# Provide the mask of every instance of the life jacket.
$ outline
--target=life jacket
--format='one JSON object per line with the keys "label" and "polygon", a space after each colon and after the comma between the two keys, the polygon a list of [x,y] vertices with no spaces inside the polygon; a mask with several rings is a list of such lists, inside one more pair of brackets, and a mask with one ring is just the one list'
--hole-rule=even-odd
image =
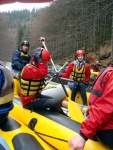
{"label": "life jacket", "polygon": [[79,70],[76,65],[74,62],[74,64],[73,71],[71,73],[69,78],[76,81],[85,81],[85,66],[84,64],[80,70]]}
{"label": "life jacket", "polygon": [[27,53],[22,52],[24,51],[18,50],[20,54],[20,61],[22,62],[26,65],[28,62],[30,57],[31,56]]}
{"label": "life jacket", "polygon": [[[19,58],[19,62],[23,64],[24,64],[24,66],[28,63],[30,59],[30,55],[27,53],[25,53],[21,50],[16,50],[17,54],[18,52]],[[12,71],[11,71],[14,78],[20,79],[20,76],[21,70],[16,69],[13,63],[12,64]]]}
{"label": "life jacket", "polygon": [[0,64],[0,81],[1,79],[0,84],[0,114],[7,112],[13,108],[13,104],[12,101],[14,97],[13,86],[13,78],[10,70],[4,66],[1,66]]}
{"label": "life jacket", "polygon": [[100,74],[99,74],[94,82],[92,90],[90,97],[90,98],[93,104],[95,102],[97,98],[102,96],[103,92],[102,85],[104,81],[104,78],[107,73],[111,71],[113,71],[113,67],[108,67],[107,69],[103,69]]}
{"label": "life jacket", "polygon": [[[45,82],[45,79],[31,79],[33,80],[29,79],[24,79],[22,76],[22,72],[21,74],[21,82],[20,80],[21,88],[21,94],[25,96],[29,96],[39,94],[41,93],[43,88],[45,84],[44,80]],[[29,64],[25,66],[29,66],[32,64]]]}

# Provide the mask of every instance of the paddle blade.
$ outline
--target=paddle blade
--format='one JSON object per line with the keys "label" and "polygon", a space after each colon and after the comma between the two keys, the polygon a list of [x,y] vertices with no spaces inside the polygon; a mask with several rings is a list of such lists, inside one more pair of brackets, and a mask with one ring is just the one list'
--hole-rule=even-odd
{"label": "paddle blade", "polygon": [[78,105],[70,99],[68,105],[68,109],[71,119],[76,121],[80,123],[82,123],[85,119]]}

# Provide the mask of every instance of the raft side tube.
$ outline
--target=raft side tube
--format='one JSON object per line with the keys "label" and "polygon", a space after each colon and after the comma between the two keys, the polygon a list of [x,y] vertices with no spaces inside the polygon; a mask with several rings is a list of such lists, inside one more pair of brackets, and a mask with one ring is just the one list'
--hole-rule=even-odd
{"label": "raft side tube", "polygon": [[[73,120],[72,120],[68,117],[62,115],[53,111],[46,109],[48,110],[40,110],[42,109],[36,110],[37,109],[33,110],[34,112],[43,116],[59,124],[64,126],[69,129],[73,130],[75,132],[79,133],[81,124]],[[14,99],[14,102],[21,106],[21,103],[19,99]],[[92,139],[92,140],[97,141],[98,141],[96,137],[94,136]],[[37,118],[33,118],[31,119],[35,119]]]}
{"label": "raft side tube", "polygon": [[10,150],[9,146],[8,145],[2,136],[0,136],[0,150]]}
{"label": "raft side tube", "polygon": [[[46,150],[44,149],[50,150],[49,146],[32,131],[26,126],[16,119],[10,115],[11,116],[8,116],[6,121],[5,122],[1,127],[1,128],[0,132],[3,137],[7,142],[7,143],[10,148],[10,149],[11,150],[33,150],[31,149],[36,150]],[[5,149],[5,150],[9,150],[9,149]]]}
{"label": "raft side tube", "polygon": [[27,133],[20,133],[16,135],[15,135],[12,140],[13,145],[15,150],[38,150],[36,149],[40,150],[44,150],[44,149],[41,145],[36,139],[36,138]]}

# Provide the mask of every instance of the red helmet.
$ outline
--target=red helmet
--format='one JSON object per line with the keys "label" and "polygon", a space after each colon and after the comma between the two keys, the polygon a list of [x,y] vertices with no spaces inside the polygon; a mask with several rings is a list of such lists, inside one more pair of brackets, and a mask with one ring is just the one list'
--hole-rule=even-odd
{"label": "red helmet", "polygon": [[79,54],[83,54],[85,57],[85,51],[83,50],[77,50],[75,55],[78,56]]}
{"label": "red helmet", "polygon": [[47,62],[51,61],[50,60],[50,54],[48,50],[44,49],[42,49],[42,59]]}

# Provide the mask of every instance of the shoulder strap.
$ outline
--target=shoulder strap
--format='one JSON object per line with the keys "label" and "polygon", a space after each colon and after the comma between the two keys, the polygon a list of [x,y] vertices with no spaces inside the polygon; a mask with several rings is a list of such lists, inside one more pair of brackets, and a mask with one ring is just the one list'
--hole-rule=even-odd
{"label": "shoulder strap", "polygon": [[[112,68],[107,71],[105,73],[102,78],[101,83],[100,81],[100,85],[101,87],[104,81],[104,79],[107,73],[111,71],[113,71],[113,68]],[[106,69],[103,69],[99,75],[97,77],[93,84],[94,85],[96,81],[97,81],[100,76]]]}

